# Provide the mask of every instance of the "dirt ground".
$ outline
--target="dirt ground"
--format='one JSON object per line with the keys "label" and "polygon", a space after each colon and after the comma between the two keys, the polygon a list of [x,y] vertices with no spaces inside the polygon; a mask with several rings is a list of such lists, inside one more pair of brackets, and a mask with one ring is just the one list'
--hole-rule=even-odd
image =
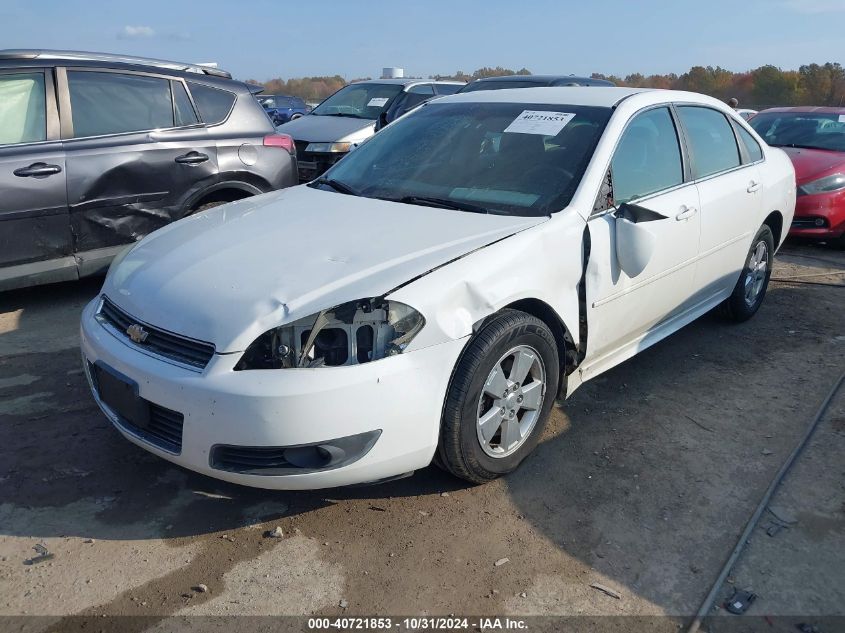
{"label": "dirt ground", "polygon": [[[709,315],[581,388],[570,400],[557,406],[542,445],[514,476],[474,488],[431,467],[409,478],[377,486],[302,493],[274,492],[238,487],[190,473],[150,455],[121,438],[94,405],[80,367],[77,327],[81,307],[98,292],[100,279],[6,293],[0,297],[0,615],[42,615],[38,620],[15,619],[18,628],[67,630],[65,616],[139,615],[135,629],[155,628],[168,615],[388,615],[408,614],[673,616],[654,619],[654,631],[675,631],[698,609],[764,490],[803,432],[836,377],[845,369],[845,288],[773,281],[763,309],[748,323],[733,326]],[[845,616],[845,398],[839,398],[773,503],[794,522],[770,538],[767,516],[730,580],[736,586],[752,588],[759,596],[749,615]],[[778,255],[775,277],[817,275],[800,280],[845,285],[845,275],[820,275],[845,269],[845,253],[813,245],[790,244]],[[43,544],[54,558],[27,565],[37,544]],[[590,586],[597,582],[618,593],[616,598]],[[283,539],[264,536],[279,525]],[[617,630],[635,630],[622,619]]]}

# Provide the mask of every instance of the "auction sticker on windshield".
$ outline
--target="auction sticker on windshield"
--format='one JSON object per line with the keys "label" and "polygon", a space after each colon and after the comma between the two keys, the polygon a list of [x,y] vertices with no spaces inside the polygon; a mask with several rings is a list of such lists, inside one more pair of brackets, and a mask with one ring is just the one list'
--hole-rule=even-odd
{"label": "auction sticker on windshield", "polygon": [[566,113],[550,111],[530,111],[526,110],[521,113],[508,127],[504,129],[505,133],[513,133],[536,134],[547,136],[555,136],[575,117],[575,113]]}
{"label": "auction sticker on windshield", "polygon": [[380,107],[385,105],[390,98],[373,98],[367,103],[368,107]]}

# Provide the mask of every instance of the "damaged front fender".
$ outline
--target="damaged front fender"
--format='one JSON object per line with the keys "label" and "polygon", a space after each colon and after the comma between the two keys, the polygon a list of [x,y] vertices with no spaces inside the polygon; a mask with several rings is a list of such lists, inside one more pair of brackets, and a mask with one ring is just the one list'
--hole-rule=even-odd
{"label": "damaged front fender", "polygon": [[426,325],[410,346],[409,351],[471,336],[486,317],[515,303],[536,300],[550,307],[562,322],[573,345],[579,346],[579,309],[578,288],[582,273],[582,244],[585,222],[581,215],[563,210],[548,221],[478,250],[405,285],[388,294],[388,298],[414,306],[426,318]]}

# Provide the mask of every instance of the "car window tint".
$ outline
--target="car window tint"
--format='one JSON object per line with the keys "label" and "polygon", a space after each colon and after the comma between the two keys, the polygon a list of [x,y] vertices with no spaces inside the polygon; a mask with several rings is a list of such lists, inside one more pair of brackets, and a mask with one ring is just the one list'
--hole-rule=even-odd
{"label": "car window tint", "polygon": [[46,139],[46,112],[44,75],[40,73],[27,73],[0,75],[0,145],[42,141]]}
{"label": "car window tint", "polygon": [[173,127],[174,121],[169,80],[153,77],[104,72],[69,71],[67,75],[72,111],[72,118],[75,138]]}
{"label": "car window tint", "polygon": [[744,129],[741,125],[737,124],[735,127],[741,141],[745,147],[749,157],[750,162],[761,161],[763,157],[762,150],[759,144],[751,135],[748,131]]}
{"label": "car window tint", "polygon": [[678,108],[679,115],[687,132],[691,146],[693,168],[695,177],[700,178],[738,166],[740,162],[739,152],[733,132],[725,116],[721,113],[710,108],[689,106],[682,106]]}
{"label": "car window tint", "polygon": [[410,87],[407,92],[411,94],[417,94],[422,95],[433,96],[434,94],[433,86],[430,84],[422,84]]}
{"label": "car window tint", "polygon": [[192,82],[188,82],[190,90],[201,116],[203,121],[208,124],[214,124],[219,123],[226,119],[235,101],[236,97],[233,93]]}
{"label": "car window tint", "polygon": [[436,87],[437,93],[441,95],[449,95],[457,93],[466,84],[437,84]]}
{"label": "car window tint", "polygon": [[173,81],[172,86],[174,103],[175,121],[175,125],[180,126],[184,126],[193,125],[198,123],[198,118],[195,112],[185,89],[182,83],[177,81]]}
{"label": "car window tint", "polygon": [[624,131],[611,163],[614,200],[617,204],[681,184],[683,180],[682,162],[677,132],[668,108],[662,107],[645,112],[635,117]]}

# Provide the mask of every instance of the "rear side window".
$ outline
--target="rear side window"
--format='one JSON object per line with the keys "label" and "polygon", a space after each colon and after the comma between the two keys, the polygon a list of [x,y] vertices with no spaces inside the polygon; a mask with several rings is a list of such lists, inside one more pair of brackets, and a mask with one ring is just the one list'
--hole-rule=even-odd
{"label": "rear side window", "polygon": [[0,145],[19,144],[46,140],[46,111],[44,75],[40,73],[0,74]]}
{"label": "rear side window", "polygon": [[637,115],[624,131],[611,163],[614,200],[617,204],[624,202],[679,185],[683,182],[683,170],[678,136],[668,108],[662,107]]}
{"label": "rear side window", "polygon": [[75,137],[95,136],[173,127],[174,117],[170,83],[167,79],[137,75],[101,72],[69,71],[67,75],[72,111],[72,118]]}
{"label": "rear side window", "polygon": [[739,152],[733,132],[726,118],[722,113],[708,108],[692,106],[682,106],[678,108],[679,115],[688,134],[691,146],[694,174],[697,179],[738,166],[740,162]]}
{"label": "rear side window", "polygon": [[436,84],[436,90],[439,95],[449,95],[457,93],[460,89],[464,87],[464,84]]}
{"label": "rear side window", "polygon": [[750,162],[755,162],[763,159],[762,150],[758,142],[752,137],[750,133],[738,124],[734,124],[741,141],[745,147],[749,157]]}
{"label": "rear side window", "polygon": [[236,97],[233,93],[223,90],[214,88],[200,84],[188,82],[189,87],[203,121],[208,124],[214,124],[222,122],[226,119],[234,104]]}
{"label": "rear side window", "polygon": [[171,81],[174,104],[174,117],[176,126],[186,126],[198,124],[198,118],[191,103],[186,90],[182,83],[177,81]]}

